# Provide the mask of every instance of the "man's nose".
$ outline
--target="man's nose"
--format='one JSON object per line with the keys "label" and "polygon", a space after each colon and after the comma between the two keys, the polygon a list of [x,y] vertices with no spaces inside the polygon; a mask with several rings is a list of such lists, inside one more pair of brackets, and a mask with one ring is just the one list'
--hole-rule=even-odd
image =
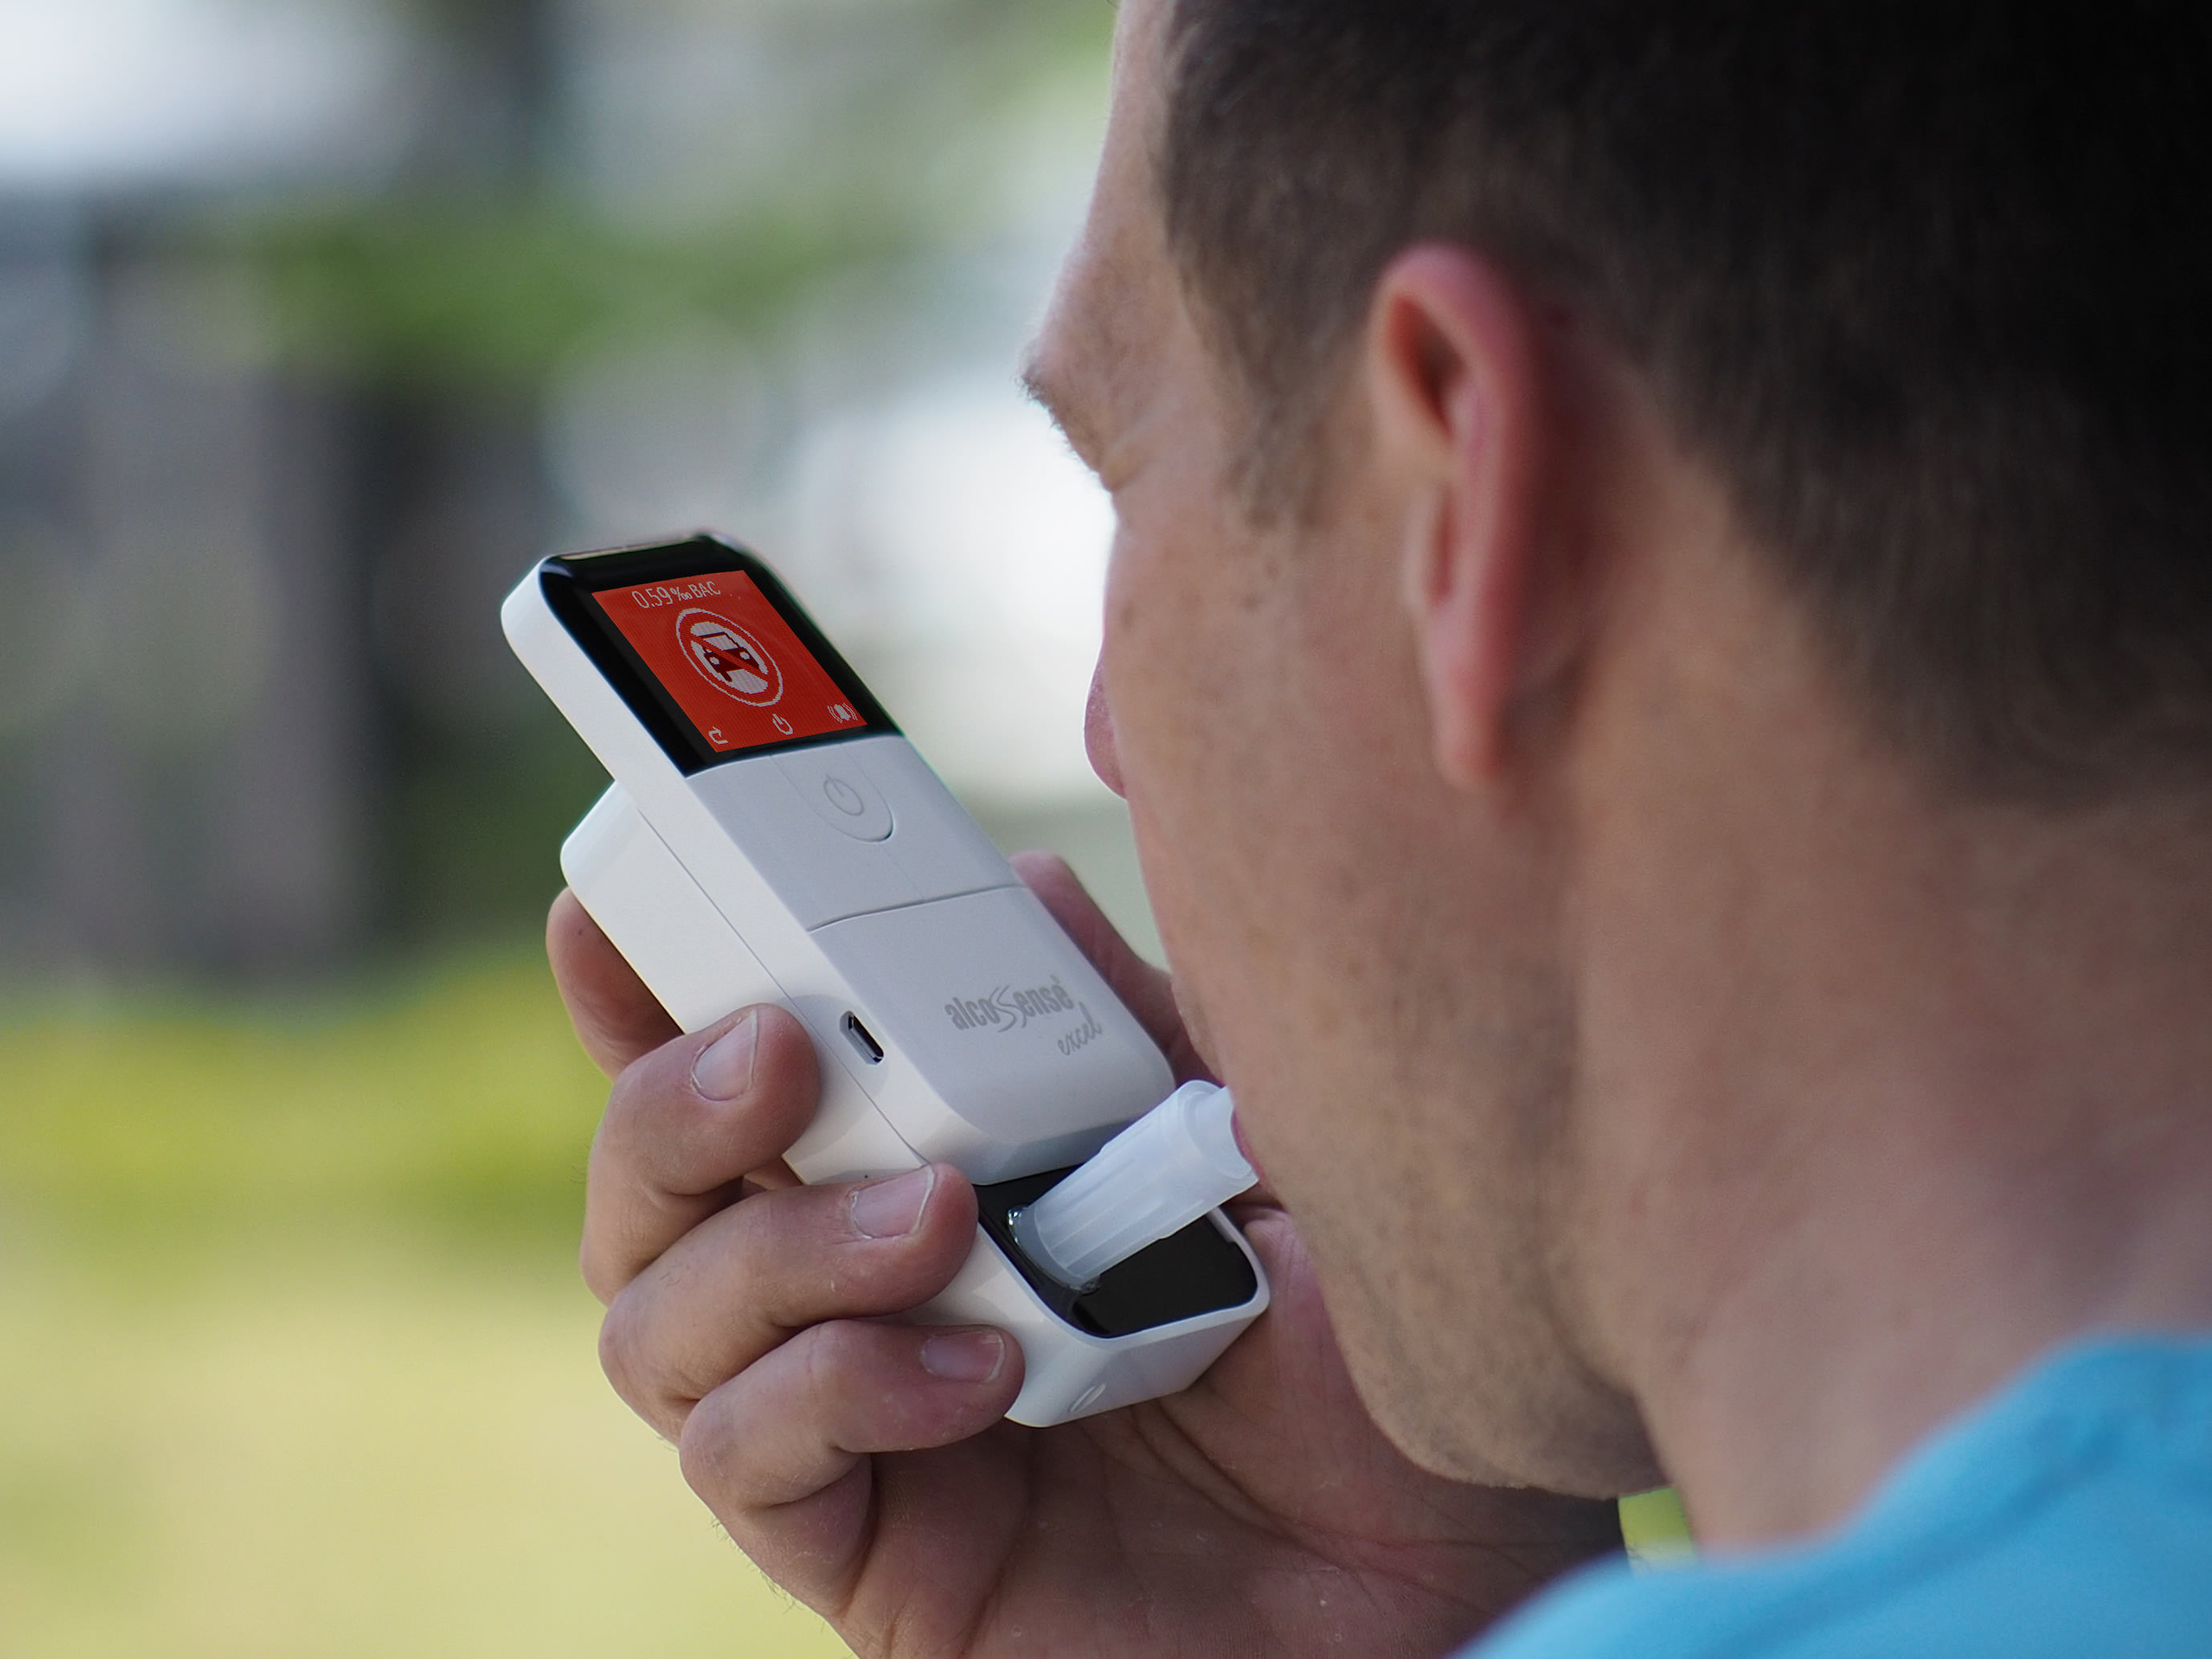
{"label": "man's nose", "polygon": [[1102,662],[1094,671],[1087,701],[1085,721],[1085,741],[1089,761],[1096,774],[1117,797],[1125,795],[1116,746],[1113,720],[1104,690]]}

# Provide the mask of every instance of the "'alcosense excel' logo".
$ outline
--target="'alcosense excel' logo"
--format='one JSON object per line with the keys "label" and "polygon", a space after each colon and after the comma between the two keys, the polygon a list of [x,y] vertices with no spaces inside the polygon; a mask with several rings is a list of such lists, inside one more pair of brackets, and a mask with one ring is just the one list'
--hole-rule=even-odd
{"label": "'alcosense excel' logo", "polygon": [[1074,1012],[1079,1005],[1055,975],[1047,985],[1017,990],[1002,984],[982,999],[956,999],[945,1004],[945,1011],[957,1030],[994,1029],[1003,1034],[1023,1029],[1033,1019],[1060,1012]]}
{"label": "'alcosense excel' logo", "polygon": [[994,1030],[1002,1035],[1022,1030],[1035,1020],[1061,1013],[1080,1014],[1079,1023],[1062,1030],[1054,1039],[1061,1054],[1070,1055],[1105,1035],[1103,1029],[1085,1005],[1074,999],[1055,975],[1048,984],[1018,990],[1002,985],[982,999],[954,999],[944,1006],[955,1028],[961,1030]]}

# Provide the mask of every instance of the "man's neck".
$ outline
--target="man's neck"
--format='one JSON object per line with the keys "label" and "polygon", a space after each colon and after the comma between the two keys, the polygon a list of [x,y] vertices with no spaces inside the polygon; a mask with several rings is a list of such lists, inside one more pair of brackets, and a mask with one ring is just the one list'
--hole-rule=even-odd
{"label": "man's neck", "polygon": [[1745,635],[1707,651],[1726,670],[1623,703],[1617,742],[1647,757],[1639,789],[1585,821],[1622,826],[1613,865],[1602,833],[1589,839],[1580,945],[1586,1030],[1588,1263],[1581,1299],[1609,1370],[1633,1395],[1704,1538],[1727,1544],[1796,1534],[1839,1521],[1914,1444],[2046,1351],[2094,1329],[2212,1327],[2212,817],[2201,801],[2060,814],[1949,802],[1841,720],[1794,642]]}

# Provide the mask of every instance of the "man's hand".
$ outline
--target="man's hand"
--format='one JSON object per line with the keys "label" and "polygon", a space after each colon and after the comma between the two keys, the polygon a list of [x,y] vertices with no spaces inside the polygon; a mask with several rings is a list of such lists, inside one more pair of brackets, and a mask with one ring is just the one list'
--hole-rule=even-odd
{"label": "man's hand", "polygon": [[[800,1187],[780,1161],[815,1109],[817,1062],[798,1021],[773,1007],[743,1012],[708,1031],[682,1037],[571,896],[561,896],[548,926],[554,969],[585,1047],[617,1081],[591,1159],[582,1270],[609,1310],[600,1344],[608,1374],[624,1400],[680,1447],[684,1475],[748,1555],[865,1655],[1441,1653],[1558,1572],[1619,1541],[1612,1505],[1457,1485],[1413,1468],[1375,1430],[1349,1384],[1294,1224],[1264,1196],[1235,1208],[1273,1285],[1273,1306],[1198,1382],[1182,1395],[1041,1431],[1002,1420],[1022,1379],[1021,1352],[1003,1333],[886,1323],[945,1287],[976,1234],[974,1191],[948,1166],[858,1186]],[[1059,860],[1025,855],[1021,872],[1186,1075],[1198,1069],[1164,975],[1133,955]]]}

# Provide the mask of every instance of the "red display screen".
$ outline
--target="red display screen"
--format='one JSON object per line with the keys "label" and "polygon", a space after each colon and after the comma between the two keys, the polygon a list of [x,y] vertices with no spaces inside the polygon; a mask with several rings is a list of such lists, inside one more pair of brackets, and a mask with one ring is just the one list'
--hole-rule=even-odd
{"label": "red display screen", "polygon": [[867,722],[746,573],[732,569],[599,591],[591,597],[713,751],[725,753],[858,728]]}

